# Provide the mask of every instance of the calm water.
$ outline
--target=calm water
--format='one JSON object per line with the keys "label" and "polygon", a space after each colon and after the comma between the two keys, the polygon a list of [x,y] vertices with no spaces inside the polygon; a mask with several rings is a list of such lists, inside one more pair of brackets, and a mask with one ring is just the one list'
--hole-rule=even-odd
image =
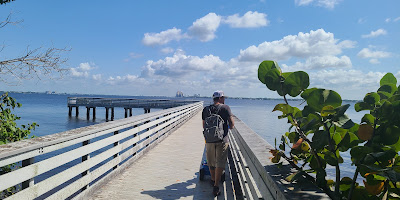
{"label": "calm water", "polygon": [[[35,122],[41,125],[32,133],[36,136],[43,136],[81,127],[95,124],[105,122],[105,109],[101,108],[96,109],[96,119],[86,120],[86,109],[81,107],[79,116],[75,118],[75,109],[73,112],[73,117],[68,117],[67,97],[81,95],[28,94],[10,93],[10,96],[16,98],[18,102],[22,103],[22,107],[15,110],[17,114],[21,119],[17,124],[25,124]],[[288,131],[289,126],[286,119],[279,120],[277,117],[281,112],[271,112],[277,103],[283,103],[283,100],[260,100],[238,99],[226,99],[225,103],[229,105],[234,114],[269,143],[274,145],[274,139],[280,140],[281,135]],[[348,153],[344,153],[343,156],[345,163],[341,166],[342,176],[348,176],[352,177],[355,168],[350,165],[351,161]],[[348,111],[348,115],[358,124],[363,114],[355,112],[353,107],[355,102],[350,101],[343,104],[349,103],[351,106]],[[155,99],[160,97],[143,97],[115,96],[97,95],[91,97],[124,98],[138,98]],[[115,108],[115,119],[120,119],[124,117],[124,108]],[[143,109],[133,109],[133,115],[139,115],[144,113]],[[211,103],[211,99],[203,98],[199,98],[196,100],[204,100],[206,105]],[[302,101],[290,101],[291,106],[298,106]],[[334,174],[334,169],[328,169],[330,174]],[[173,98],[161,97],[165,99],[175,99]],[[156,109],[152,109],[154,112]]]}

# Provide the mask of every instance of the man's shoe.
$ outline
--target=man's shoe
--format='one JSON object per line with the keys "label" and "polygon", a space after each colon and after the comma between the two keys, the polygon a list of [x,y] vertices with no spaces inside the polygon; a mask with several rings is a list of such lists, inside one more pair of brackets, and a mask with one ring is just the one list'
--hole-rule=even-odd
{"label": "man's shoe", "polygon": [[214,186],[213,189],[213,194],[214,196],[218,196],[220,193],[219,187],[218,186]]}
{"label": "man's shoe", "polygon": [[210,183],[213,187],[215,185],[215,181],[214,180],[210,180]]}

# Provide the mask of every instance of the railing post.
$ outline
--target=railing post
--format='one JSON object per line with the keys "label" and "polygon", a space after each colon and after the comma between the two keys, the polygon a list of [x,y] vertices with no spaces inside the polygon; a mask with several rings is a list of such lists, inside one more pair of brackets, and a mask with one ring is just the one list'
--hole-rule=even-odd
{"label": "railing post", "polygon": [[[82,156],[82,157],[81,161],[83,162],[88,160],[90,158],[90,154],[89,154]],[[81,175],[82,177],[87,175],[89,173],[90,169],[87,170],[81,173]],[[88,145],[90,142],[90,140],[85,140],[87,141],[82,142],[82,146]],[[81,191],[86,190],[89,186],[90,185],[85,185],[81,190]]]}
{"label": "railing post", "polygon": [[[32,178],[30,179],[29,179],[23,182],[22,185],[22,189],[24,189],[30,187],[34,185],[34,179]],[[33,157],[28,159],[22,160],[22,167],[25,167],[34,163],[34,159]]]}
{"label": "railing post", "polygon": [[[119,141],[118,141],[114,143],[114,147],[119,145]],[[115,153],[113,157],[116,158],[119,156],[119,153],[116,154]],[[117,165],[113,167],[113,171],[114,170],[119,166],[119,162]],[[114,135],[117,135],[119,132],[118,131],[114,131]]]}
{"label": "railing post", "polygon": [[132,114],[132,108],[129,108],[129,115],[131,118]]}
{"label": "railing post", "polygon": [[128,116],[128,108],[124,108],[125,114],[125,118],[129,117]]}
{"label": "railing post", "polygon": [[96,107],[93,107],[93,119],[97,118],[96,117]]}
{"label": "railing post", "polygon": [[115,120],[114,119],[114,107],[112,107],[111,110],[111,121]]}

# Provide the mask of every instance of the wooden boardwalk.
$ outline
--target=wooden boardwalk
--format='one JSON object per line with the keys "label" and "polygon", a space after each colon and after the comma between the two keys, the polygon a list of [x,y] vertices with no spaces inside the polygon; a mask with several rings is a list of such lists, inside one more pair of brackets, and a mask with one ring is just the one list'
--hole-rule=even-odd
{"label": "wooden boardwalk", "polygon": [[[162,199],[166,200],[179,199],[213,199],[212,191],[212,187],[209,181],[209,175],[204,181],[200,181],[198,177],[199,173],[199,167],[202,159],[204,148],[204,139],[202,134],[201,111],[190,120],[160,143],[153,149],[148,152],[119,175],[103,186],[90,198],[93,199],[102,199],[106,200],[115,199]],[[220,184],[221,195],[217,199],[233,199],[232,187],[228,173],[227,173],[225,182]]]}

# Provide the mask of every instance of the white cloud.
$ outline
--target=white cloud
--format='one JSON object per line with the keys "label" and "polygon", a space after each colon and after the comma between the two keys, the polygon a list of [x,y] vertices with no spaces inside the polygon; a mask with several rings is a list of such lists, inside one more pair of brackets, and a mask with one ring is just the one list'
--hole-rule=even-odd
{"label": "white cloud", "polygon": [[323,56],[311,57],[306,60],[305,63],[300,62],[296,62],[294,65],[290,66],[283,64],[282,67],[283,71],[290,71],[307,70],[314,69],[335,68],[351,68],[352,64],[350,58],[346,56],[336,57],[337,56],[326,55],[328,56]]}
{"label": "white cloud", "polygon": [[239,14],[236,14],[229,16],[222,20],[222,22],[230,25],[231,27],[236,28],[252,28],[266,26],[270,23],[267,19],[267,15],[263,13],[258,13],[257,11],[253,12],[251,11],[246,12],[243,16],[239,16]]}
{"label": "white cloud", "polygon": [[[79,63],[81,64],[77,67],[75,68],[70,68],[70,72],[72,76],[77,77],[88,77],[89,75],[89,71],[95,68],[93,63],[91,64],[87,62],[83,63]],[[94,66],[91,66],[92,65]]]}
{"label": "white cloud", "polygon": [[387,23],[389,23],[391,20],[391,18],[386,18],[385,21]]}
{"label": "white cloud", "polygon": [[380,62],[378,59],[374,58],[372,59],[371,59],[368,61],[372,64],[379,64]]}
{"label": "white cloud", "polygon": [[364,24],[366,21],[366,19],[364,18],[359,18],[358,20],[358,24]]}
{"label": "white cloud", "polygon": [[146,80],[135,75],[132,75],[128,74],[124,76],[118,76],[114,77],[110,76],[106,81],[108,84],[113,85],[123,85],[135,83],[142,84],[148,84],[148,82]]}
{"label": "white cloud", "polygon": [[160,76],[173,77],[178,77],[187,76],[194,72],[198,72],[214,70],[220,66],[221,66],[225,63],[218,57],[213,55],[209,55],[202,57],[186,55],[182,50],[177,50],[172,57],[167,57],[162,60],[155,61],[151,60],[147,61],[147,64],[143,67],[142,72],[142,77],[150,77],[156,75]]}
{"label": "white cloud", "polygon": [[358,57],[365,58],[386,58],[391,56],[391,54],[390,52],[380,51],[372,51],[368,48],[363,48],[357,55]]}
{"label": "white cloud", "polygon": [[295,0],[295,4],[301,6],[306,6],[311,4],[315,4],[316,6],[323,7],[327,8],[332,9],[343,0]]}
{"label": "white cloud", "polygon": [[178,41],[181,39],[187,37],[182,33],[181,29],[178,29],[174,27],[174,28],[163,31],[159,33],[145,33],[142,41],[144,45],[150,46],[155,45],[162,45],[166,44],[171,41],[176,40],[174,41]]}
{"label": "white cloud", "polygon": [[338,55],[342,52],[342,49],[349,48],[354,48],[355,42],[346,40],[341,42],[337,39],[335,39],[333,33],[326,32],[322,29],[318,29],[318,30],[307,33],[303,33],[301,32],[296,35],[289,35],[280,40],[276,40],[271,42],[264,42],[256,46],[251,46],[244,50],[240,50],[240,54],[238,57],[239,60],[244,61],[251,61],[260,62],[263,60],[267,59],[279,61],[289,59],[293,57],[301,58],[305,58],[313,56]]}
{"label": "white cloud", "polygon": [[94,74],[96,75],[92,75],[93,80],[99,81],[102,80],[102,75],[100,74]]}
{"label": "white cloud", "polygon": [[398,17],[393,20],[395,22],[400,21],[400,17]]}
{"label": "white cloud", "polygon": [[161,52],[165,54],[168,54],[174,52],[174,49],[169,47],[168,47],[161,49]]}
{"label": "white cloud", "polygon": [[210,13],[205,16],[201,18],[196,20],[189,29],[189,35],[193,37],[198,38],[200,41],[205,42],[212,40],[216,37],[215,33],[220,25],[221,20],[221,16],[219,16],[214,13]]}
{"label": "white cloud", "polygon": [[387,33],[388,32],[384,29],[379,29],[375,31],[371,31],[370,34],[364,35],[362,35],[362,38],[372,38],[377,37],[381,35],[386,35]]}

